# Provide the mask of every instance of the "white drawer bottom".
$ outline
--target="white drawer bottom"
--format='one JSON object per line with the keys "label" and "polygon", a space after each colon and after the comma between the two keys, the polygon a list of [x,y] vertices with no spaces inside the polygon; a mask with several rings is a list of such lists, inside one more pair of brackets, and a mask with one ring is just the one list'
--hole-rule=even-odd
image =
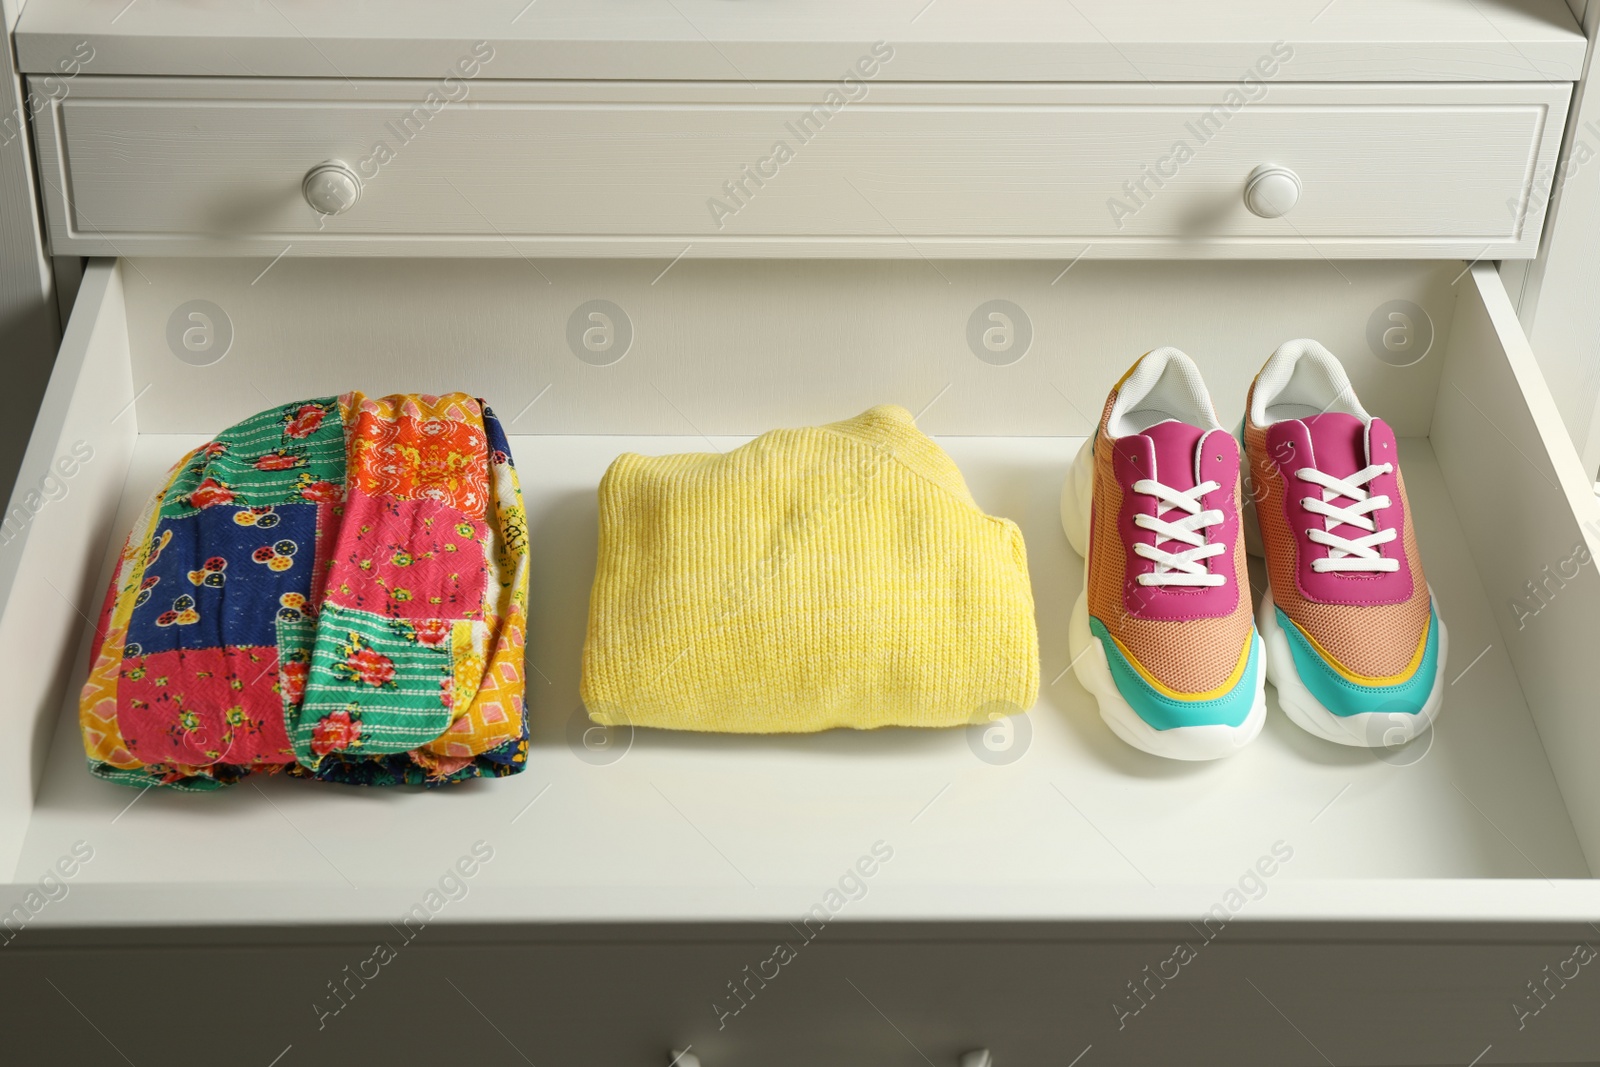
{"label": "white drawer bottom", "polygon": [[[594,486],[617,453],[729,449],[743,438],[558,436],[512,436],[533,540],[528,687],[533,734],[525,773],[441,795],[410,790],[372,797],[277,777],[249,779],[213,801],[156,790],[120,814],[138,795],[87,775],[73,706],[62,712],[19,870],[44,869],[77,839],[98,840],[116,818],[114,846],[84,869],[84,880],[139,883],[191,880],[250,885],[292,879],[341,895],[353,886],[426,884],[480,836],[498,848],[478,882],[549,900],[563,919],[601,918],[579,899],[557,906],[565,890],[611,886],[631,919],[650,919],[685,906],[684,918],[772,918],[802,912],[811,903],[792,894],[823,890],[878,839],[895,852],[860,904],[874,916],[968,917],[976,899],[999,916],[1027,917],[1047,895],[1099,886],[1230,885],[1279,842],[1293,854],[1271,884],[1325,880],[1585,878],[1589,873],[1428,439],[1402,440],[1402,459],[1428,575],[1453,645],[1446,709],[1433,736],[1379,758],[1326,745],[1289,723],[1269,690],[1269,723],[1260,741],[1215,767],[1181,768],[1131,750],[1110,734],[1068,668],[1067,620],[1083,574],[1059,527],[1058,489],[1081,438],[941,438],[984,509],[1019,522],[1028,546],[1041,643],[1041,700],[1011,731],[893,729],[787,737],[720,737],[643,729],[587,738],[576,689],[597,537]],[[204,436],[139,435],[115,527],[124,532],[174,461]],[[929,889],[950,882],[942,903]]]}

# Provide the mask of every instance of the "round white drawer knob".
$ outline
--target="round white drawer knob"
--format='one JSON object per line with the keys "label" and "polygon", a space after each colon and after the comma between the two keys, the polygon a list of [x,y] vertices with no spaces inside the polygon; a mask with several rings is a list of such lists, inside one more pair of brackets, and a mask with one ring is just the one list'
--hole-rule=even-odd
{"label": "round white drawer knob", "polygon": [[1244,203],[1251,212],[1263,218],[1276,218],[1285,215],[1298,203],[1302,184],[1295,172],[1285,167],[1274,165],[1257,166],[1248,177],[1244,191]]}
{"label": "round white drawer knob", "polygon": [[331,160],[316,165],[307,172],[302,183],[302,192],[306,201],[313,210],[324,215],[337,215],[349,210],[360,197],[362,187],[360,178],[353,169],[341,161]]}

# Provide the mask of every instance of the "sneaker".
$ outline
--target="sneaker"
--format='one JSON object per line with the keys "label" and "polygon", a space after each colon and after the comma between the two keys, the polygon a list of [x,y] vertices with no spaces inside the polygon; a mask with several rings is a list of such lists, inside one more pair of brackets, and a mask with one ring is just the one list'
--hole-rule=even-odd
{"label": "sneaker", "polygon": [[1144,355],[1111,391],[1097,432],[1080,450],[1061,496],[1062,523],[1072,547],[1085,559],[1085,586],[1072,615],[1068,638],[1077,679],[1097,699],[1102,718],[1121,739],[1145,752],[1173,759],[1202,760],[1229,756],[1256,737],[1265,718],[1263,650],[1253,625],[1240,517],[1240,461],[1237,441],[1219,424],[1197,367],[1182,351],[1164,347]]}
{"label": "sneaker", "polygon": [[1258,608],[1257,623],[1266,645],[1267,673],[1290,720],[1315,735],[1351,746],[1385,747],[1404,743],[1429,729],[1441,706],[1448,638],[1423,573],[1392,428],[1362,408],[1339,361],[1315,340],[1285,342],[1270,358],[1251,385],[1242,437],[1253,476],[1252,493],[1271,588]]}

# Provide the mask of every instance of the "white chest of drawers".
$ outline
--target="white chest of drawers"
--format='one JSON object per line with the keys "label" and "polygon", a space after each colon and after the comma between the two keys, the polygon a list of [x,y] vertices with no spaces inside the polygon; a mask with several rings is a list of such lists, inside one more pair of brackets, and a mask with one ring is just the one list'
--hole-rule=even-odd
{"label": "white chest of drawers", "polygon": [[[17,901],[79,840],[93,847],[62,899],[25,910],[0,956],[21,1050],[198,1062],[202,1045],[293,1063],[339,1063],[388,1041],[404,1056],[659,1065],[688,1044],[706,1065],[955,1063],[962,1050],[989,1046],[1000,1063],[1568,1063],[1600,1055],[1578,942],[1600,941],[1600,793],[1591,650],[1600,634],[1600,582],[1575,553],[1600,554],[1600,512],[1494,267],[1535,253],[1583,42],[1561,3],[1252,4],[987,8],[941,1],[863,17],[842,7],[488,4],[264,5],[235,11],[142,0],[119,14],[87,0],[33,0],[18,31],[19,58],[42,101],[32,134],[55,252],[92,256],[0,548],[0,663],[13,698],[0,715],[24,759],[0,787],[0,861]],[[71,706],[111,545],[168,462],[216,429],[269,403],[347,389],[477,391],[508,421],[531,513],[533,746],[527,774],[446,795],[369,795],[273,781],[208,798],[128,794],[84,774]],[[1343,355],[1364,398],[1400,430],[1428,568],[1458,652],[1446,713],[1426,748],[1383,756],[1329,751],[1276,715],[1259,745],[1222,767],[1170,768],[1118,747],[1066,671],[1066,610],[1081,578],[1053,519],[1060,478],[1110,383],[1139,351],[1174,342],[1199,359],[1228,419],[1275,343],[1304,333]],[[825,422],[886,400],[907,405],[963,467],[982,506],[1019,522],[1029,543],[1046,685],[1013,760],[989,761],[963,732],[737,738],[646,734],[585,747],[576,674],[594,547],[594,482],[615,452],[719,449],[770,426]],[[996,297],[1023,309],[1031,342],[1011,363],[979,359],[965,341],[969,316]],[[393,928],[479,839],[495,856],[412,937]],[[567,342],[570,318],[598,298],[627,342],[617,359],[586,358]],[[1299,200],[1277,218],[1252,213],[1244,192],[1263,164],[1294,172]],[[1428,344],[1415,362],[1381,346],[1393,306]],[[193,1034],[180,1040],[147,1025],[177,989]],[[894,853],[859,890],[840,878],[880,841]],[[169,343],[169,325],[201,308],[205,335],[187,349]],[[316,185],[307,203],[306,172],[336,160],[360,186]],[[83,442],[93,453],[67,480],[55,465]],[[70,78],[57,65],[83,43],[92,54]]]}

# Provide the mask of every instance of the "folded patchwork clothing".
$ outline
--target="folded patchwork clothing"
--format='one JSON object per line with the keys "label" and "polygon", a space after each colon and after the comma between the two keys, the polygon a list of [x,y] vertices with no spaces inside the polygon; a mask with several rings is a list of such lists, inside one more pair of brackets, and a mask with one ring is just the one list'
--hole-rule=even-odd
{"label": "folded patchwork clothing", "polygon": [[146,504],[121,551],[96,631],[90,674],[79,699],[81,732],[92,773],[117,783],[205,790],[230,784],[253,772],[272,772],[356,784],[436,784],[520,772],[527,759],[523,658],[528,572],[526,520],[515,470],[501,425],[485,403],[466,394],[368,396],[353,392],[274,407],[234,426],[181,459]]}
{"label": "folded patchwork clothing", "polygon": [[955,726],[1026,711],[1037,697],[1039,670],[1034,609],[1023,540],[1015,523],[982,512],[953,462],[898,406],[877,406],[850,420],[819,427],[771,431],[723,455],[619,456],[599,486],[599,548],[581,676],[582,697],[591,718],[601,724],[749,733],[809,732],[838,727]]}

